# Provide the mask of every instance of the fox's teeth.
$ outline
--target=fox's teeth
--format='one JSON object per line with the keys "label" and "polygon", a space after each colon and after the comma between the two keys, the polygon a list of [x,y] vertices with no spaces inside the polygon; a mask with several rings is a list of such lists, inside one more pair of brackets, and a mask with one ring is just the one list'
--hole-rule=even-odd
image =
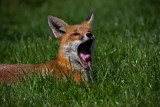
{"label": "fox's teeth", "polygon": [[88,61],[88,66],[91,66],[92,64],[92,62],[90,61]]}

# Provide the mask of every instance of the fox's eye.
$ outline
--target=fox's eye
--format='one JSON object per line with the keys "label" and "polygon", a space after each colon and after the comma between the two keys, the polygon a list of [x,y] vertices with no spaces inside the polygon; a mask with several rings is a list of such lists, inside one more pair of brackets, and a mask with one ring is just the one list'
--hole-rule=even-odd
{"label": "fox's eye", "polygon": [[79,33],[75,33],[73,34],[72,35],[76,36],[81,34]]}

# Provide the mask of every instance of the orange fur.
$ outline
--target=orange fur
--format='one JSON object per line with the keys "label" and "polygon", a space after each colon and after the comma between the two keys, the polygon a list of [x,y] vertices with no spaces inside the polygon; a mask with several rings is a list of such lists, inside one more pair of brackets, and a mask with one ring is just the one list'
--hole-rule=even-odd
{"label": "orange fur", "polygon": [[[25,77],[26,72],[29,73],[34,72],[32,71],[37,71],[44,75],[46,71],[47,74],[53,73],[52,74],[58,75],[56,76],[59,77],[61,76],[65,78],[65,75],[70,75],[72,70],[71,71],[71,67],[73,69],[74,67],[71,62],[71,65],[69,61],[66,57],[65,59],[64,45],[69,44],[73,41],[78,40],[80,40],[81,36],[69,36],[71,35],[76,32],[76,33],[80,33],[81,35],[85,35],[87,31],[88,32],[92,32],[92,30],[90,24],[89,22],[88,24],[88,20],[85,21],[78,25],[73,25],[71,26],[66,24],[63,20],[57,18],[54,20],[58,21],[57,20],[64,25],[65,25],[66,29],[66,33],[62,36],[59,36],[59,35],[61,32],[56,36],[56,34],[54,33],[54,29],[53,28],[53,32],[60,42],[60,44],[57,57],[54,59],[46,63],[40,64],[10,64],[12,65],[6,64],[0,64],[0,80],[4,81],[3,82],[15,81],[19,78],[18,77],[17,75],[20,73]],[[73,77],[76,82],[80,81],[85,78],[83,74],[84,73],[80,71],[82,70],[76,70],[76,72],[73,72]],[[82,75],[80,75],[81,73]],[[80,77],[82,76],[82,78]]]}

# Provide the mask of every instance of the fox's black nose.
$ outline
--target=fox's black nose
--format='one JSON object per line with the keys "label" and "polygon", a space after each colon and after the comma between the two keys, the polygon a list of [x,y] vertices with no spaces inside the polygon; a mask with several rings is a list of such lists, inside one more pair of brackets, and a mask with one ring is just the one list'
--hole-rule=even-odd
{"label": "fox's black nose", "polygon": [[86,35],[89,39],[90,38],[94,35],[91,33],[86,33]]}

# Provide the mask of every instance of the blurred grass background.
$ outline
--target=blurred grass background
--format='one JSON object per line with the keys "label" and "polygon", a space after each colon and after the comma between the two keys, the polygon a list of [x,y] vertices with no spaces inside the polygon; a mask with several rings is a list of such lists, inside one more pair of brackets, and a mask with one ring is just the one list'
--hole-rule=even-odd
{"label": "blurred grass background", "polygon": [[1,84],[0,87],[0,106],[33,106],[37,105],[46,106],[70,106],[68,105],[77,106],[153,106],[158,107],[160,104],[160,47],[160,0],[0,0],[0,63],[6,63],[10,64],[17,63],[41,63],[49,61],[56,56],[59,43],[52,34],[47,22],[47,15],[53,15],[65,21],[69,24],[79,24],[88,16],[90,12],[94,12],[94,27],[93,31],[96,37],[96,45],[94,59],[94,70],[96,73],[97,82],[92,84],[92,83],[88,86],[83,85],[72,82],[60,84],[57,85],[52,79],[40,79],[34,78],[31,80],[25,81],[20,84],[13,83],[9,85]]}

